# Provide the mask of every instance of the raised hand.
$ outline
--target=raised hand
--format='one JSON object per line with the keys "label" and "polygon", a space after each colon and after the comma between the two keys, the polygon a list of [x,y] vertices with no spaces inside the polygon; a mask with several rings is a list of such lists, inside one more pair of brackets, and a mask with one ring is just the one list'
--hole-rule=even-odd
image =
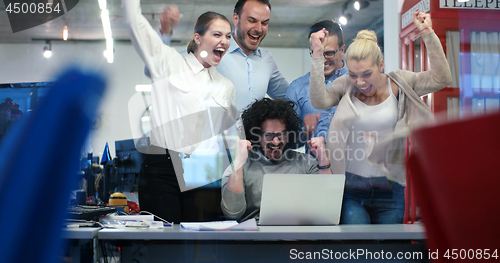
{"label": "raised hand", "polygon": [[323,51],[326,45],[326,39],[329,35],[328,31],[324,28],[321,30],[311,34],[310,39],[310,48],[312,49],[313,53],[312,57],[322,57],[323,55]]}
{"label": "raised hand", "polygon": [[246,161],[248,157],[248,152],[252,147],[251,142],[247,140],[238,140],[236,146],[236,156],[234,164],[234,169],[237,169],[241,167]]}
{"label": "raised hand", "polygon": [[160,16],[160,21],[161,27],[160,32],[165,35],[170,34],[174,26],[179,23],[180,15],[180,13],[178,7],[174,4],[172,4],[165,8],[163,12]]}
{"label": "raised hand", "polygon": [[310,149],[312,153],[316,156],[318,160],[318,164],[321,166],[324,166],[329,164],[329,162],[328,158],[326,154],[324,138],[322,136],[318,137],[314,137],[312,138],[307,142]]}
{"label": "raised hand", "polygon": [[233,163],[233,171],[229,177],[227,182],[226,187],[230,190],[237,193],[241,193],[244,191],[243,178],[243,170],[242,168],[248,157],[248,152],[252,147],[250,141],[246,140],[238,140],[236,143],[236,155],[235,159]]}
{"label": "raised hand", "polygon": [[413,21],[418,30],[421,32],[421,35],[425,35],[433,32],[431,19],[430,14],[422,12],[418,9],[413,13]]}

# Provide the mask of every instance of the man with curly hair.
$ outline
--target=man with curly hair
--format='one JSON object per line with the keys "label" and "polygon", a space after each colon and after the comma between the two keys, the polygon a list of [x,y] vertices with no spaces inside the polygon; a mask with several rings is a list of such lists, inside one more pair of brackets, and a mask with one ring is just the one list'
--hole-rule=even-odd
{"label": "man with curly hair", "polygon": [[292,150],[291,146],[299,140],[302,129],[301,120],[294,110],[295,102],[265,98],[254,103],[242,113],[242,118],[246,136],[246,140],[238,140],[236,156],[232,166],[227,169],[222,179],[222,193],[221,208],[226,217],[230,219],[246,219],[254,217],[259,218],[260,204],[262,189],[263,178],[265,174],[331,174],[330,165],[325,149],[323,137],[312,138],[308,143],[312,153],[317,156],[317,160],[312,156]]}

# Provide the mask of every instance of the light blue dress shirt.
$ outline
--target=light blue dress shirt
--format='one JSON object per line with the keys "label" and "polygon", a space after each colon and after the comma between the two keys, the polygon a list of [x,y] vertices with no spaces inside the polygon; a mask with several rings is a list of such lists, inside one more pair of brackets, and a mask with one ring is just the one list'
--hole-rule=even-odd
{"label": "light blue dress shirt", "polygon": [[232,81],[236,90],[236,107],[240,112],[255,101],[264,98],[266,93],[273,99],[285,99],[285,94],[289,84],[279,71],[275,61],[269,51],[259,48],[248,56],[244,54],[242,50],[232,36],[230,46],[220,63],[216,68],[222,75]]}
{"label": "light blue dress shirt", "polygon": [[[335,107],[323,110],[316,109],[311,105],[309,93],[309,89],[310,72],[294,80],[289,86],[286,93],[286,98],[297,103],[296,111],[302,120],[304,120],[304,117],[308,114],[313,114],[320,113],[321,115],[320,119],[318,120],[318,124],[314,133],[313,136],[314,137],[324,136],[326,142],[328,131],[329,126],[333,117],[335,111]],[[325,79],[325,86],[327,87],[331,85],[335,79],[347,73],[347,69],[345,61],[343,61],[345,66],[335,72],[332,77]],[[300,145],[296,145],[298,147],[302,146],[305,142]],[[302,138],[302,141],[305,141],[305,138]]]}

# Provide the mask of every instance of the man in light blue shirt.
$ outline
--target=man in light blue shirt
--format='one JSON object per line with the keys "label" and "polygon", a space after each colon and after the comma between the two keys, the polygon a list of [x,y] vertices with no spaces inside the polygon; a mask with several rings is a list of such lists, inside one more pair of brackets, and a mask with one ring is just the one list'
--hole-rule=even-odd
{"label": "man in light blue shirt", "polygon": [[[298,78],[291,83],[286,93],[286,98],[297,103],[296,112],[304,122],[304,132],[301,138],[301,144],[296,146],[301,147],[309,138],[322,136],[326,140],[329,126],[336,108],[334,107],[324,110],[315,109],[310,103],[309,88],[309,83],[310,71],[303,76]],[[324,63],[325,85],[326,87],[330,86],[333,81],[339,77],[347,73],[346,63],[343,59],[345,48],[342,29],[339,24],[329,20],[324,20],[313,25],[310,29],[309,37],[313,33],[325,28],[328,32],[327,43],[324,52]]]}
{"label": "man in light blue shirt", "polygon": [[273,99],[284,99],[288,83],[279,71],[275,61],[269,51],[259,48],[248,55],[244,54],[242,48],[237,45],[234,36],[231,40],[231,44],[227,52],[219,64],[216,68],[221,74],[232,81],[236,89],[236,104],[237,108],[240,112],[255,101],[264,98],[266,93]]}
{"label": "man in light blue shirt", "polygon": [[[284,99],[287,88],[289,84],[279,71],[275,61],[270,52],[262,49],[259,46],[267,33],[271,9],[270,0],[239,0],[235,6],[232,20],[235,27],[235,31],[232,35],[230,47],[216,68],[225,77],[232,81],[236,90],[236,108],[241,112],[250,104],[265,97],[266,93],[273,99]],[[174,10],[166,10],[160,18],[162,29],[160,30],[164,43],[169,44],[171,37],[171,29],[178,21],[178,11],[176,6]],[[163,30],[163,28],[168,28],[168,30]]]}

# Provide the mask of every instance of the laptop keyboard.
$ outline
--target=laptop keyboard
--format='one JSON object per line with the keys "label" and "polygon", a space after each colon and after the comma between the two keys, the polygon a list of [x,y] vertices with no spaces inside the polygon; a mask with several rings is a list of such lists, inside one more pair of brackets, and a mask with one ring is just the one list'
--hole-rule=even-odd
{"label": "laptop keyboard", "polygon": [[75,219],[79,219],[90,220],[103,216],[107,215],[107,214],[116,212],[116,209],[112,207],[89,206],[87,205],[72,205],[74,206],[69,206],[66,211],[68,218]]}

